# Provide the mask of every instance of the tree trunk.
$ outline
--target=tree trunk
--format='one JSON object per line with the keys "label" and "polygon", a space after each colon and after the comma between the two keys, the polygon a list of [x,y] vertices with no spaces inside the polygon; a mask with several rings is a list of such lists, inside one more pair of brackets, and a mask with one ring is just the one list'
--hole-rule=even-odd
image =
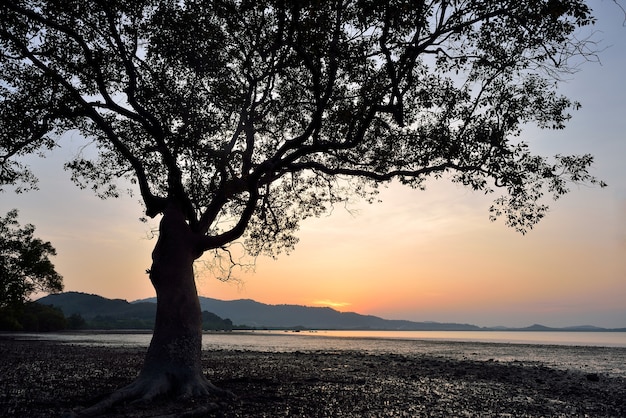
{"label": "tree trunk", "polygon": [[171,208],[166,211],[161,221],[158,240],[152,255],[153,261],[149,276],[157,292],[157,311],[153,336],[141,371],[137,379],[129,385],[117,391],[107,399],[81,413],[88,415],[100,414],[119,402],[130,400],[150,400],[165,394],[180,398],[205,396],[211,393],[230,396],[231,394],[216,387],[206,379],[202,371],[201,359],[202,327],[201,311],[193,271],[193,262],[199,255],[195,248],[193,234],[180,211]]}
{"label": "tree trunk", "polygon": [[152,382],[153,390],[160,392],[174,392],[182,396],[196,395],[204,391],[205,379],[202,373],[201,358],[202,321],[200,307],[193,272],[193,263],[197,256],[194,246],[194,238],[182,214],[174,209],[168,209],[164,215],[160,225],[159,237],[152,255],[153,261],[150,273],[150,278],[157,294],[157,311],[153,337],[139,378]]}

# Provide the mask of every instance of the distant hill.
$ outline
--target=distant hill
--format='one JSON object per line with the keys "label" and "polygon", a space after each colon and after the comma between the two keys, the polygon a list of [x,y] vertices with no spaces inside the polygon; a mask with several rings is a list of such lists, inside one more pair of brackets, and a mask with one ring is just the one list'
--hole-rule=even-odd
{"label": "distant hill", "polygon": [[[370,315],[363,315],[352,312],[340,312],[328,307],[310,307],[298,305],[272,305],[260,303],[249,299],[226,301],[204,297],[200,297],[200,304],[202,309],[230,319],[235,325],[259,328],[286,328],[360,330],[475,330],[482,329],[474,325],[451,323],[423,322],[415,322],[403,320],[389,320]],[[156,302],[156,298],[147,298],[132,303]]]}
{"label": "distant hill", "polygon": [[156,304],[147,302],[143,303],[131,303],[122,299],[109,299],[97,295],[78,292],[64,292],[66,293],[52,294],[37,300],[37,302],[46,305],[53,305],[62,309],[65,315],[79,314],[86,319],[92,319],[98,316],[125,317],[131,317],[154,320],[156,312]]}
{"label": "distant hill", "polygon": [[[44,305],[52,305],[61,309],[66,317],[73,315],[80,315],[86,322],[86,327],[90,329],[153,329],[156,312],[156,303],[150,302],[129,303],[128,301],[120,299],[109,299],[96,295],[77,292],[65,292],[67,293],[53,294],[42,298],[36,301]],[[202,312],[203,330],[232,330],[232,324],[231,320],[223,319],[211,312]]]}
{"label": "distant hill", "polygon": [[[307,329],[378,330],[479,330],[477,326],[465,324],[427,322],[416,322],[400,320],[388,320],[369,315],[363,315],[351,312],[339,312],[329,307],[309,307],[297,305],[269,305],[247,299],[228,301],[199,297],[202,311],[210,312],[238,326],[258,328],[284,328],[288,329],[303,328]],[[120,299],[109,299],[96,295],[77,292],[66,292],[43,297],[36,302],[57,307],[67,316],[78,314],[92,324],[104,319],[117,321],[126,328],[123,321],[149,321],[153,323],[156,311],[156,297],[132,302]]]}
{"label": "distant hill", "polygon": [[[537,324],[522,328],[497,327],[487,328],[469,324],[428,322],[418,322],[403,320],[390,320],[370,315],[363,315],[352,312],[340,312],[328,307],[310,307],[298,305],[272,305],[260,303],[249,299],[226,301],[203,297],[199,297],[203,316],[204,329],[228,329],[233,326],[263,329],[316,329],[361,330],[466,331],[479,330],[490,331],[626,331],[626,329],[608,329],[587,325],[562,328],[552,328]],[[40,304],[53,305],[61,309],[65,315],[80,314],[92,328],[102,324],[110,328],[152,327],[156,311],[156,297],[129,302],[121,299],[108,299],[97,295],[75,292],[67,292],[47,296],[38,300]]]}

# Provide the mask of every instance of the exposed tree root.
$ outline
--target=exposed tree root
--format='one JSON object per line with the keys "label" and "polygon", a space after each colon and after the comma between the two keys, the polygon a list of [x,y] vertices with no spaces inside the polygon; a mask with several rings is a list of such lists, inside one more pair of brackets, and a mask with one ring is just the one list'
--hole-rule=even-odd
{"label": "exposed tree root", "polygon": [[[191,378],[182,379],[166,374],[162,374],[156,377],[139,376],[135,381],[128,385],[115,391],[108,397],[94,405],[85,409],[66,414],[64,418],[77,417],[88,417],[101,416],[108,413],[114,407],[124,403],[137,404],[148,404],[158,399],[169,398],[174,402],[202,398],[208,401],[184,414],[189,417],[199,416],[218,408],[217,403],[209,402],[209,398],[234,398],[235,396],[232,392],[221,389],[214,385],[200,373]],[[167,417],[167,414],[160,417]]]}

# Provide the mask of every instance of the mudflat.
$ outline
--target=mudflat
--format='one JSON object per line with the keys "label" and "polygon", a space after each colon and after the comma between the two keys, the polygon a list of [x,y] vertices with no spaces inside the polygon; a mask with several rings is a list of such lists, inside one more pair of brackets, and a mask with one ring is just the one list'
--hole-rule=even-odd
{"label": "mudflat", "polygon": [[[197,416],[234,417],[583,417],[626,417],[626,377],[566,368],[560,368],[536,362],[504,361],[489,359],[454,358],[425,353],[408,355],[367,353],[358,351],[310,351],[279,353],[227,350],[203,351],[204,372],[214,384],[235,394],[233,398],[194,399],[182,401],[164,398],[153,402],[120,405],[107,412],[106,417],[168,417]],[[94,404],[116,389],[130,383],[140,370],[145,349],[139,348],[74,345],[49,341],[26,341],[0,336],[0,417],[62,417]]]}

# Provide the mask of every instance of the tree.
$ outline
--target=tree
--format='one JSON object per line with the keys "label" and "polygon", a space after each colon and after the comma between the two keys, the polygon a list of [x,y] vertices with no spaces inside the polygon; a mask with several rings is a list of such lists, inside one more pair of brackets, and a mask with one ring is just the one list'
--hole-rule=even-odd
{"label": "tree", "polygon": [[67,326],[67,321],[62,310],[51,305],[45,305],[35,302],[29,302],[25,304],[23,312],[21,316],[20,321],[24,331],[39,332],[46,332],[64,330]]}
{"label": "tree", "polygon": [[24,306],[30,295],[35,292],[59,292],[63,290],[62,277],[56,271],[49,257],[57,254],[51,243],[34,237],[35,226],[28,224],[21,228],[17,220],[18,214],[17,210],[12,210],[4,217],[0,217],[0,311],[3,317],[2,328],[20,329],[21,325],[18,319],[23,312]]}
{"label": "tree", "polygon": [[74,313],[67,317],[67,328],[71,330],[77,330],[85,328],[87,324],[84,318],[78,313]]}
{"label": "tree", "polygon": [[423,188],[425,179],[444,176],[481,192],[504,191],[491,208],[493,218],[502,216],[508,225],[524,232],[543,217],[547,208],[541,197],[547,192],[556,198],[567,192],[568,182],[599,183],[588,171],[591,155],[538,157],[517,137],[525,123],[561,130],[577,104],[558,94],[559,76],[572,72],[577,59],[592,57],[589,41],[576,37],[576,30],[595,22],[584,0],[425,1],[405,0],[304,1],[268,0],[116,0],[91,2],[79,0],[7,0],[0,6],[1,94],[0,180],[22,189],[35,186],[33,175],[18,157],[54,147],[61,134],[74,129],[91,145],[66,165],[79,187],[91,187],[100,197],[118,197],[125,178],[136,186],[148,217],[160,217],[159,233],[149,274],[158,298],[155,329],[142,371],[134,383],[118,392],[112,399],[150,398],[167,391],[190,397],[218,390],[200,373],[201,315],[193,274],[193,262],[206,252],[229,259],[229,244],[240,241],[249,255],[276,254],[293,249],[300,220],[321,214],[352,196],[374,199],[378,185],[394,180],[414,188]]}

